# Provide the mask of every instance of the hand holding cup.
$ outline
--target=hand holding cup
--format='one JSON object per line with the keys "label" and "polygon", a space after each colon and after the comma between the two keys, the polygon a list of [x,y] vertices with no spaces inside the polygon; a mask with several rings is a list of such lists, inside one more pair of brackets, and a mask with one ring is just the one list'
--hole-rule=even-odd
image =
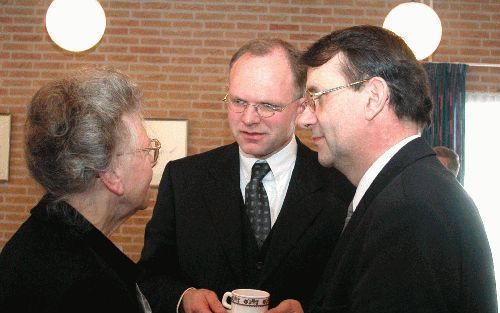
{"label": "hand holding cup", "polygon": [[[253,289],[237,289],[230,292],[225,293],[222,299],[222,303],[225,308],[231,310],[231,313],[263,313],[267,311],[269,302],[270,294],[265,291]],[[231,303],[228,303],[228,298],[231,298]]]}

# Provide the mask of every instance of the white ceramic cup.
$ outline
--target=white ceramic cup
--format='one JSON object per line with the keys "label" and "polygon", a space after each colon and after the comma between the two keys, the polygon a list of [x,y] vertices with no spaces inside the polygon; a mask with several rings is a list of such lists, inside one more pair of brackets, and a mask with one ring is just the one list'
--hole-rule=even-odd
{"label": "white ceramic cup", "polygon": [[[226,292],[223,296],[222,301],[223,306],[227,309],[231,309],[231,313],[263,313],[267,311],[269,302],[270,294],[265,291],[253,289],[237,289],[230,292]],[[227,303],[228,298],[231,298],[231,304]]]}

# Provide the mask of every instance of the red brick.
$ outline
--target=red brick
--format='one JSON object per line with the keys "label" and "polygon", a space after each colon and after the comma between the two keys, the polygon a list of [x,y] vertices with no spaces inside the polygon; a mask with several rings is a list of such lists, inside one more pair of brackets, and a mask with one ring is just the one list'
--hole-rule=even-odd
{"label": "red brick", "polygon": [[7,7],[5,8],[4,9],[4,13],[11,16],[20,15],[24,15],[29,16],[34,14],[34,10],[32,8],[22,7]]}
{"label": "red brick", "polygon": [[143,54],[159,54],[161,50],[161,48],[160,47],[148,46],[133,46],[129,47],[132,54],[136,53]]}
{"label": "red brick", "polygon": [[171,4],[170,3],[166,3],[162,1],[162,2],[141,2],[143,10],[144,9],[153,9],[162,11],[167,10],[168,10],[171,8]]}
{"label": "red brick", "polygon": [[201,58],[197,57],[179,57],[175,56],[177,57],[172,57],[171,62],[171,63],[186,64],[200,64],[201,62]]}
{"label": "red brick", "polygon": [[140,25],[144,27],[152,28],[154,27],[161,28],[172,27],[172,21],[168,20],[164,20],[163,19],[159,20],[144,20],[140,22]]}
{"label": "red brick", "polygon": [[243,23],[239,22],[241,23],[237,23],[237,28],[240,29],[249,31],[254,30],[266,30],[270,27],[268,25],[261,23]]}
{"label": "red brick", "polygon": [[281,31],[281,30],[288,31],[298,31],[299,29],[299,25],[283,24],[270,24],[269,29],[272,31],[276,30]]}
{"label": "red brick", "polygon": [[229,22],[211,22],[211,21],[205,23],[205,27],[211,29],[235,29],[236,25],[235,23]]}
{"label": "red brick", "polygon": [[277,14],[281,14],[285,15],[290,14],[296,14],[300,13],[301,9],[298,7],[293,6],[289,7],[285,7],[277,6],[275,7],[271,7],[269,11],[270,13]]}
{"label": "red brick", "polygon": [[195,15],[195,19],[198,20],[220,20],[224,19],[225,15],[226,14],[216,13],[198,13]]}
{"label": "red brick", "polygon": [[207,3],[206,8],[206,10],[209,11],[228,12],[238,11],[236,5],[208,5]]}
{"label": "red brick", "polygon": [[166,47],[162,47],[162,54],[181,55],[192,55],[193,53],[193,48],[180,47],[178,46],[169,45]]}
{"label": "red brick", "polygon": [[151,63],[169,63],[170,59],[170,57],[166,56],[153,56],[143,55],[138,58],[140,62]]}
{"label": "red brick", "polygon": [[161,31],[160,29],[142,28],[130,28],[129,30],[129,34],[133,36],[137,35],[140,36],[159,36]]}
{"label": "red brick", "polygon": [[151,11],[132,11],[131,17],[133,18],[149,20],[147,19],[159,19],[161,16],[161,12]]}
{"label": "red brick", "polygon": [[29,33],[33,31],[33,27],[31,26],[20,26],[22,25],[12,26],[7,25],[3,27],[3,31],[7,33],[11,32],[14,33]]}
{"label": "red brick", "polygon": [[164,13],[164,18],[170,20],[185,20],[189,19],[192,20],[194,15],[192,14],[194,13],[179,12],[175,12],[169,11]]}
{"label": "red brick", "polygon": [[109,25],[115,27],[121,26],[124,27],[124,26],[135,27],[139,26],[139,20],[135,20],[127,18],[127,19],[118,18],[114,18],[109,21]]}
{"label": "red brick", "polygon": [[241,12],[260,13],[264,13],[268,12],[268,8],[267,6],[259,5],[239,5],[237,8],[238,11]]}
{"label": "red brick", "polygon": [[140,9],[141,5],[140,2],[121,1],[113,1],[112,6],[113,8],[120,9],[136,9],[136,10]]}
{"label": "red brick", "polygon": [[173,8],[174,10],[189,11],[203,11],[204,7],[204,5],[200,4],[191,4],[175,3]]}
{"label": "red brick", "polygon": [[112,21],[114,17],[124,18],[125,17],[130,17],[130,11],[126,10],[118,10],[118,7],[115,6],[115,3],[113,3],[114,9],[112,10],[105,10],[107,19],[111,20]]}
{"label": "red brick", "polygon": [[109,54],[111,55],[106,55],[106,61],[113,63],[114,62],[135,62],[139,59],[138,58],[136,55],[126,54]]}
{"label": "red brick", "polygon": [[162,29],[161,32],[161,37],[191,37],[192,31],[193,30],[188,30],[170,29]]}

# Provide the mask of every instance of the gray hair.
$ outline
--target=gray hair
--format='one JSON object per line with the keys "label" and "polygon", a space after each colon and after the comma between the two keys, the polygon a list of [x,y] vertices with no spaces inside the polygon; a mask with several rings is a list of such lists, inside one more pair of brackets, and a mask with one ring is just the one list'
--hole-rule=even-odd
{"label": "gray hair", "polygon": [[95,183],[98,173],[109,168],[112,162],[114,153],[126,140],[131,139],[129,127],[122,121],[122,116],[127,113],[140,113],[140,102],[141,94],[135,85],[123,74],[113,69],[85,69],[73,76],[51,82],[39,89],[33,97],[29,105],[25,129],[25,154],[28,167],[32,175],[45,189],[56,197],[63,198],[67,195],[86,191]]}

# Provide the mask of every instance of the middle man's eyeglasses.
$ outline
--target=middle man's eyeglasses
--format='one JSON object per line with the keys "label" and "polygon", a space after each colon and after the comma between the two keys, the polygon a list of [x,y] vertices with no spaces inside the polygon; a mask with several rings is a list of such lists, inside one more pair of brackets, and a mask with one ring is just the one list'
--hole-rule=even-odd
{"label": "middle man's eyeglasses", "polygon": [[258,103],[252,104],[241,99],[234,98],[227,93],[223,99],[223,100],[230,111],[237,113],[242,113],[250,106],[254,106],[259,116],[263,118],[268,118],[273,116],[277,112],[282,112],[291,104],[302,98],[302,97],[294,100],[286,105],[278,105],[267,103]]}

